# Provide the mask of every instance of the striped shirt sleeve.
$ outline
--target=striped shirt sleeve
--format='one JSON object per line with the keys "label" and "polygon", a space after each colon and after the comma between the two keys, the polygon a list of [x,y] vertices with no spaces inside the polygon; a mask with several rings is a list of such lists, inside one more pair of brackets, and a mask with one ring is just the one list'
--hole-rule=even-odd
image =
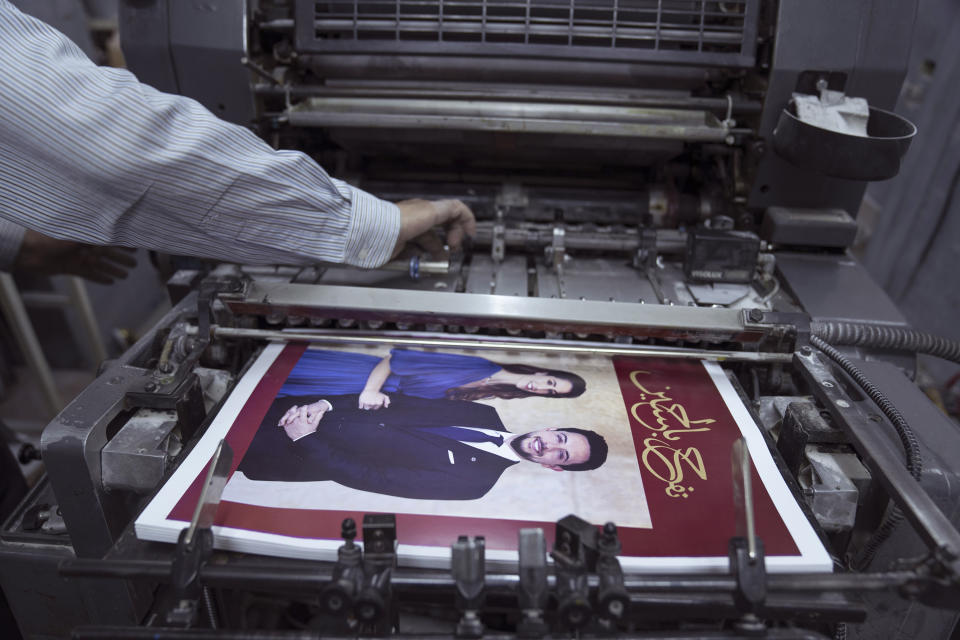
{"label": "striped shirt sleeve", "polygon": [[19,12],[6,0],[0,3],[0,216],[53,237],[90,243],[142,247],[168,252],[250,264],[307,264],[319,261],[342,262],[364,267],[377,267],[389,259],[400,229],[400,211],[393,205],[331,177],[304,153],[273,149],[246,128],[219,120],[193,99],[162,93],[137,81],[129,71],[95,66],[68,38],[44,23]]}

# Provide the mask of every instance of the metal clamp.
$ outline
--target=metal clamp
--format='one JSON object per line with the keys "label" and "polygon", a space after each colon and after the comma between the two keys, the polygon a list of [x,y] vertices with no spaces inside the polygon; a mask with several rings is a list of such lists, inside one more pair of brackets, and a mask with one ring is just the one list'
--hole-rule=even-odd
{"label": "metal clamp", "polygon": [[482,638],[484,628],[478,614],[485,601],[485,537],[474,537],[460,536],[457,542],[452,545],[452,572],[455,584],[457,608],[462,612],[462,617],[456,628],[456,636],[463,638]]}
{"label": "metal clamp", "polygon": [[525,638],[541,638],[547,634],[548,628],[543,619],[543,611],[547,601],[548,594],[546,552],[546,544],[543,530],[538,528],[520,529],[518,545],[519,563],[518,602],[522,617],[517,627],[518,636]]}

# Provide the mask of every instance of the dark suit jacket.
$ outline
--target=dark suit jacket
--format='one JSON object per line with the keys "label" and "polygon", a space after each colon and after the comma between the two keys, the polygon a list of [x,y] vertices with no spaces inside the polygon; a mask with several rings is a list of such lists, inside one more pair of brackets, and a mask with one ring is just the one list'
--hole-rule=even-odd
{"label": "dark suit jacket", "polygon": [[357,395],[325,397],[334,407],[324,415],[316,432],[293,442],[276,423],[290,406],[314,403],[319,397],[285,397],[275,400],[238,468],[250,479],[277,481],[332,481],[359,490],[416,499],[477,499],[488,493],[505,469],[516,463],[422,428],[448,426],[481,427],[506,432],[494,408],[478,403],[440,399],[427,399],[391,394],[391,407],[378,410],[359,410]]}

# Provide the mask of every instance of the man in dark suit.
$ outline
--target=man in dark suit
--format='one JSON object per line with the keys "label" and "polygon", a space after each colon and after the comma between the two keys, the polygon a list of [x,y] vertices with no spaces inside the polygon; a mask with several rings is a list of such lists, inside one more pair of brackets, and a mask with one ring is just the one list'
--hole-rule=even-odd
{"label": "man in dark suit", "polygon": [[238,468],[251,480],[287,481],[333,481],[350,488],[406,498],[464,500],[480,498],[488,492],[506,469],[525,460],[559,471],[583,471],[597,468],[606,460],[607,444],[596,432],[580,429],[546,429],[523,434],[509,433],[492,406],[472,402],[416,398],[393,393],[389,407],[374,411],[360,410],[358,395],[317,397],[282,397],[274,401]]}

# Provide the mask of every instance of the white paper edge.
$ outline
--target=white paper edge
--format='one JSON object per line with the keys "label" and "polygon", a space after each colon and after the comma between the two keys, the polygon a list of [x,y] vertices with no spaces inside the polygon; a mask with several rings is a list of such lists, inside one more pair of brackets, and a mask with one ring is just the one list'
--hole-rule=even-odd
{"label": "white paper edge", "polygon": [[[770,573],[816,572],[832,571],[832,560],[799,507],[779,472],[762,435],[720,366],[714,362],[702,361],[703,365],[744,437],[753,462],[764,485],[801,555],[795,556],[767,556],[764,561]],[[135,521],[135,532],[140,539],[176,543],[184,522],[166,518],[192,482],[202,471],[266,372],[286,345],[282,342],[268,345],[239,382],[199,443]],[[215,547],[223,550],[302,559],[334,561],[341,540],[314,540],[215,525],[213,529]],[[726,573],[730,569],[727,557],[638,557],[620,556],[623,571],[634,573],[681,573],[695,571]],[[400,544],[398,548],[398,563],[403,566],[422,568],[449,568],[450,548]],[[518,559],[516,551],[487,549],[486,558],[491,570],[514,570]]]}
{"label": "white paper edge", "polygon": [[767,563],[769,569],[771,559],[777,558],[788,559],[795,558],[811,565],[807,571],[832,571],[833,564],[832,560],[783,479],[769,450],[759,426],[755,422],[723,370],[717,362],[702,361],[703,365],[719,391],[746,442],[752,461],[770,498],[785,524],[800,553],[799,557],[772,556]]}

